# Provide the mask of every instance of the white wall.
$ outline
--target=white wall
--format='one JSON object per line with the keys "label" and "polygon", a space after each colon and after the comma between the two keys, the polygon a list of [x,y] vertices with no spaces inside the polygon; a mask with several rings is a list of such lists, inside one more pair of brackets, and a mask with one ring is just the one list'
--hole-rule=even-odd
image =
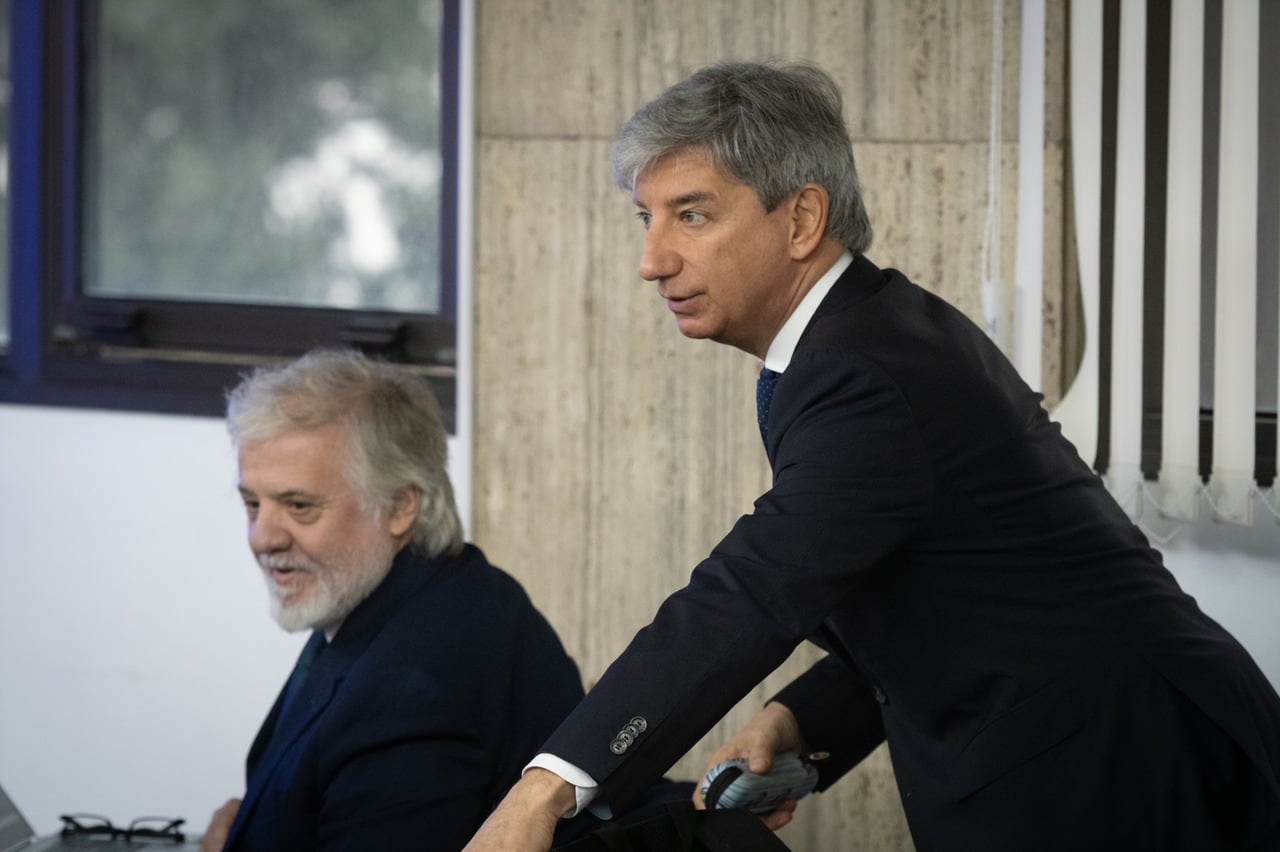
{"label": "white wall", "polygon": [[[235,487],[235,462],[221,420],[0,405],[0,782],[40,833],[56,830],[60,813],[88,810],[121,822],[143,815],[185,816],[190,831],[202,832],[213,809],[243,789],[243,762],[250,742],[290,669],[305,637],[283,633],[268,616],[264,584],[247,548],[242,508]],[[453,481],[465,484],[464,471],[453,469]]]}
{"label": "white wall", "polygon": [[[279,631],[267,614],[264,586],[244,542],[242,511],[235,490],[235,464],[220,420],[63,410],[0,405],[0,781],[40,832],[53,831],[63,811],[92,811],[123,821],[141,815],[185,816],[194,832],[202,831],[213,808],[242,788],[243,755],[288,672],[303,638]],[[1207,611],[1233,631],[1280,686],[1280,528],[1259,504],[1260,518],[1251,530],[1205,524],[1184,529],[1164,548],[1171,568]]]}
{"label": "white wall", "polygon": [[1149,536],[1173,537],[1157,547],[1164,553],[1166,563],[1185,590],[1196,598],[1202,609],[1229,629],[1250,652],[1276,688],[1280,692],[1280,526],[1266,502],[1274,504],[1276,493],[1273,488],[1268,494],[1255,496],[1255,521],[1251,527],[1237,527],[1210,521],[1211,511],[1203,496],[1199,523],[1178,526],[1158,519],[1143,521]]}

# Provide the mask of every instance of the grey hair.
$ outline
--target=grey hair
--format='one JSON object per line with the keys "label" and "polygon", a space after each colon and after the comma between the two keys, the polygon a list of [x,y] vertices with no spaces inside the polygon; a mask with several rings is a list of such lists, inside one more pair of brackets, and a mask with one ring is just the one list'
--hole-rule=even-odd
{"label": "grey hair", "polygon": [[768,212],[806,183],[817,183],[827,191],[830,206],[826,232],[856,255],[864,252],[871,244],[872,230],[863,202],[838,86],[826,71],[809,64],[726,62],[705,67],[667,90],[636,112],[623,128],[613,148],[613,179],[619,187],[631,193],[640,174],[666,156],[689,151],[708,152],[719,167],[754,190]]}
{"label": "grey hair", "polygon": [[427,556],[458,553],[464,545],[463,533],[447,471],[447,437],[436,400],[425,380],[398,366],[345,350],[315,350],[286,366],[257,368],[227,394],[227,425],[234,447],[271,438],[286,432],[320,427],[333,423],[345,424],[349,438],[349,473],[366,510],[389,513],[399,492],[411,486],[421,493],[421,505],[411,533],[414,545]]}

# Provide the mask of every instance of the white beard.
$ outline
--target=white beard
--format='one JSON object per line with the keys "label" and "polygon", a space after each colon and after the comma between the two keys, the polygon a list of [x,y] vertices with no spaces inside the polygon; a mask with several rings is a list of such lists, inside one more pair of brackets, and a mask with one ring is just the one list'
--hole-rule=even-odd
{"label": "white beard", "polygon": [[[320,628],[332,632],[384,579],[395,556],[394,543],[388,542],[362,554],[351,553],[339,564],[316,562],[302,555],[266,554],[258,559],[268,588],[271,615],[284,630],[291,632]],[[288,568],[309,575],[312,580],[296,601],[287,601],[291,594],[297,594],[291,585],[277,584],[271,573],[273,568]]]}

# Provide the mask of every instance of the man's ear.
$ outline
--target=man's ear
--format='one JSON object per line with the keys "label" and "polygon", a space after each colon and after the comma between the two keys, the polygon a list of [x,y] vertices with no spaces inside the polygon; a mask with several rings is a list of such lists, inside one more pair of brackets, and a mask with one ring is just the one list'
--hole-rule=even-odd
{"label": "man's ear", "polygon": [[792,226],[790,244],[791,258],[796,261],[807,259],[821,244],[825,234],[829,203],[828,192],[820,185],[810,182],[802,186],[790,199]]}
{"label": "man's ear", "polygon": [[392,536],[397,538],[409,532],[412,528],[420,510],[422,498],[421,491],[415,486],[405,486],[396,492],[391,510],[388,517],[388,529]]}

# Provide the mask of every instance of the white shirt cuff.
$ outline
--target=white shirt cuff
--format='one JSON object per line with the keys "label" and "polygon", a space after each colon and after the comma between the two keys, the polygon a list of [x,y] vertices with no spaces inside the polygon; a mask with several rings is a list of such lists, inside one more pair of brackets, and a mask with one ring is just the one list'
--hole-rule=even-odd
{"label": "white shirt cuff", "polygon": [[[565,818],[576,816],[586,810],[598,794],[598,784],[588,773],[560,758],[548,753],[540,753],[534,757],[521,773],[535,767],[548,770],[575,787],[576,805],[574,809],[561,816]],[[607,820],[612,816],[606,806],[601,805],[590,809],[593,813]]]}

